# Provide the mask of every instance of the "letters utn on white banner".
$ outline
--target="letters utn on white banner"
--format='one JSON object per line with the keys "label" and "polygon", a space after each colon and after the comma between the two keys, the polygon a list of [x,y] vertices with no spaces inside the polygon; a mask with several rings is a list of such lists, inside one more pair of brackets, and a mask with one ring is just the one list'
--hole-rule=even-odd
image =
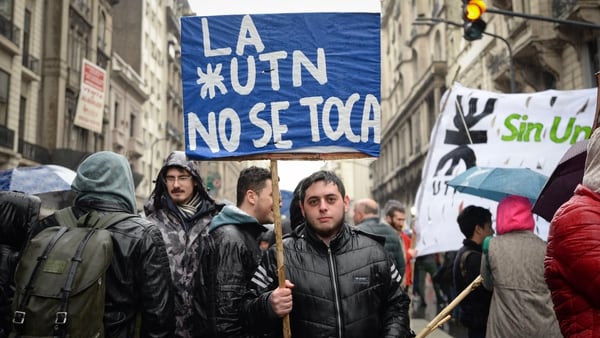
{"label": "letters utn on white banner", "polygon": [[80,93],[78,99],[76,112],[74,120],[74,124],[82,128],[98,133],[102,133],[102,124],[106,86],[105,82],[106,74],[105,70],[99,67],[88,60],[83,59]]}
{"label": "letters utn on white banner", "polygon": [[[589,138],[594,115],[597,88],[567,91],[552,90],[523,94],[505,94],[472,89],[456,84],[443,95],[441,102],[442,111],[432,131],[428,156],[423,171],[422,180],[416,199],[416,231],[418,235],[417,249],[420,255],[459,249],[462,244],[463,236],[456,221],[460,207],[475,205],[487,208],[492,212],[494,222],[497,202],[458,192],[445,184],[471,166],[529,168],[549,177],[565,151],[575,142]],[[536,234],[546,241],[550,223],[536,215]]]}

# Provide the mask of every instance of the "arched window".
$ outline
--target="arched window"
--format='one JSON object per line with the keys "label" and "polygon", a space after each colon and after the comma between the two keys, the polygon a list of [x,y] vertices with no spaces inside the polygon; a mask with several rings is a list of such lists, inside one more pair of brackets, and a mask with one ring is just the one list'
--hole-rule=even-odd
{"label": "arched window", "polygon": [[107,43],[105,39],[106,25],[106,17],[105,13],[101,10],[100,13],[98,25],[98,48],[102,50],[106,50],[106,43]]}

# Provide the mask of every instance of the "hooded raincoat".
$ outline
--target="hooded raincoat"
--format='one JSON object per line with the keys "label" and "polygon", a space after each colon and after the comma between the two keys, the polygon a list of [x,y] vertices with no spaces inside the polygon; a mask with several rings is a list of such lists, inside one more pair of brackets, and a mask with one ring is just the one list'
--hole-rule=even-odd
{"label": "hooded raincoat", "polygon": [[[106,277],[105,314],[104,312],[105,337],[133,338],[137,329],[142,337],[172,337],[174,328],[173,305],[173,290],[170,278],[164,241],[157,227],[152,223],[140,217],[133,217],[115,224],[108,228],[113,241],[113,256]],[[91,210],[97,210],[100,215],[116,211],[137,214],[134,184],[130,166],[126,158],[121,155],[106,150],[91,155],[79,165],[72,187],[76,194],[73,212],[77,218]],[[46,227],[58,225],[56,218],[51,215],[40,222],[32,231],[32,237]],[[136,317],[141,314],[141,325],[136,328]]]}
{"label": "hooded raincoat", "polygon": [[484,278],[484,285],[493,290],[485,337],[542,338],[562,337],[558,325],[552,306],[552,302],[548,288],[544,280],[544,258],[546,250],[546,243],[532,232],[535,226],[530,202],[527,198],[519,196],[509,196],[502,200],[498,206],[496,220],[496,230],[498,235],[489,242],[488,264],[485,256],[482,260],[481,267],[481,274]]}
{"label": "hooded raincoat", "polygon": [[[202,180],[195,162],[187,160],[185,153],[181,151],[174,151],[166,159],[156,179],[156,186],[145,206],[145,212],[148,219],[156,223],[162,234],[166,245],[170,269],[175,288],[176,337],[194,337],[194,331],[200,330],[199,325],[204,322],[196,317],[193,310],[195,300],[193,296],[196,283],[194,276],[199,267],[199,255],[204,243],[208,240],[208,225],[212,218],[222,207],[213,200],[204,189]],[[188,214],[181,211],[171,198],[167,188],[165,176],[170,167],[178,167],[186,170],[192,176],[195,183],[195,195],[198,196],[194,214]]]}
{"label": "hooded raincoat", "polygon": [[556,314],[560,323],[561,331],[565,337],[600,337],[600,169],[600,129],[596,129],[589,141],[582,185],[577,186],[572,198],[563,204],[556,212],[551,222],[545,264],[545,275],[546,281],[552,293],[552,297]]}

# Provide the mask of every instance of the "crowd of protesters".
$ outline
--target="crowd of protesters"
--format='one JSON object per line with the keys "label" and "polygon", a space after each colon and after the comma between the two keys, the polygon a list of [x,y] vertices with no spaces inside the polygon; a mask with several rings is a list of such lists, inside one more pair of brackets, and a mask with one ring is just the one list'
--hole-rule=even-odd
{"label": "crowd of protesters", "polygon": [[[72,187],[76,195],[72,209],[76,216],[95,211],[103,215],[121,211],[135,215],[108,228],[113,242],[112,262],[107,273],[102,335],[109,337],[279,337],[288,329],[294,337],[415,337],[410,325],[409,305],[413,300],[413,311],[426,307],[426,279],[432,280],[438,313],[481,274],[483,284],[464,298],[452,313],[466,329],[466,337],[595,337],[600,335],[600,303],[596,291],[597,271],[580,261],[592,262],[598,255],[598,245],[588,245],[584,254],[577,245],[567,251],[563,249],[575,223],[587,231],[585,240],[599,244],[598,231],[594,230],[600,217],[593,205],[600,202],[599,166],[595,159],[588,159],[584,180],[572,200],[560,209],[552,223],[549,246],[532,232],[534,224],[530,201],[519,196],[510,196],[499,203],[495,228],[489,210],[476,206],[468,206],[460,211],[456,225],[464,235],[463,245],[458,251],[421,255],[414,249],[414,229],[405,229],[406,211],[400,202],[391,199],[382,209],[373,199],[364,198],[351,202],[339,177],[332,172],[320,170],[301,180],[293,193],[289,219],[284,220],[283,252],[278,251],[273,230],[274,222],[273,184],[270,170],[253,166],[242,170],[237,181],[236,205],[221,205],[208,194],[195,161],[188,160],[184,152],[174,151],[167,157],[155,180],[155,188],[144,207],[144,217],[137,216],[132,174],[125,157],[111,152],[94,153],[81,163]],[[0,205],[2,240],[0,248],[0,337],[18,336],[13,318],[14,275],[20,252],[35,235],[59,222],[53,214],[41,220],[17,203],[1,200]],[[565,269],[577,269],[590,283],[583,284]],[[600,148],[597,131],[590,142],[590,152]],[[284,257],[285,266],[278,266],[278,257]]]}

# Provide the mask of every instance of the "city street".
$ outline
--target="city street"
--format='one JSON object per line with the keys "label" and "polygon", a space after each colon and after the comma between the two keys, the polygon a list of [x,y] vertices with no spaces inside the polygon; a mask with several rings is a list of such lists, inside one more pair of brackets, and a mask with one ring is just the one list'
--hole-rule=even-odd
{"label": "city street", "polygon": [[[411,329],[418,335],[437,314],[437,305],[435,301],[435,294],[429,276],[426,280],[426,290],[425,292],[427,305],[424,311],[414,311],[413,306],[417,304],[415,302],[411,302],[411,307],[410,311],[411,317]],[[429,338],[466,338],[467,334],[466,330],[463,326],[451,319],[449,323],[444,324],[442,327],[437,329],[427,336]]]}

